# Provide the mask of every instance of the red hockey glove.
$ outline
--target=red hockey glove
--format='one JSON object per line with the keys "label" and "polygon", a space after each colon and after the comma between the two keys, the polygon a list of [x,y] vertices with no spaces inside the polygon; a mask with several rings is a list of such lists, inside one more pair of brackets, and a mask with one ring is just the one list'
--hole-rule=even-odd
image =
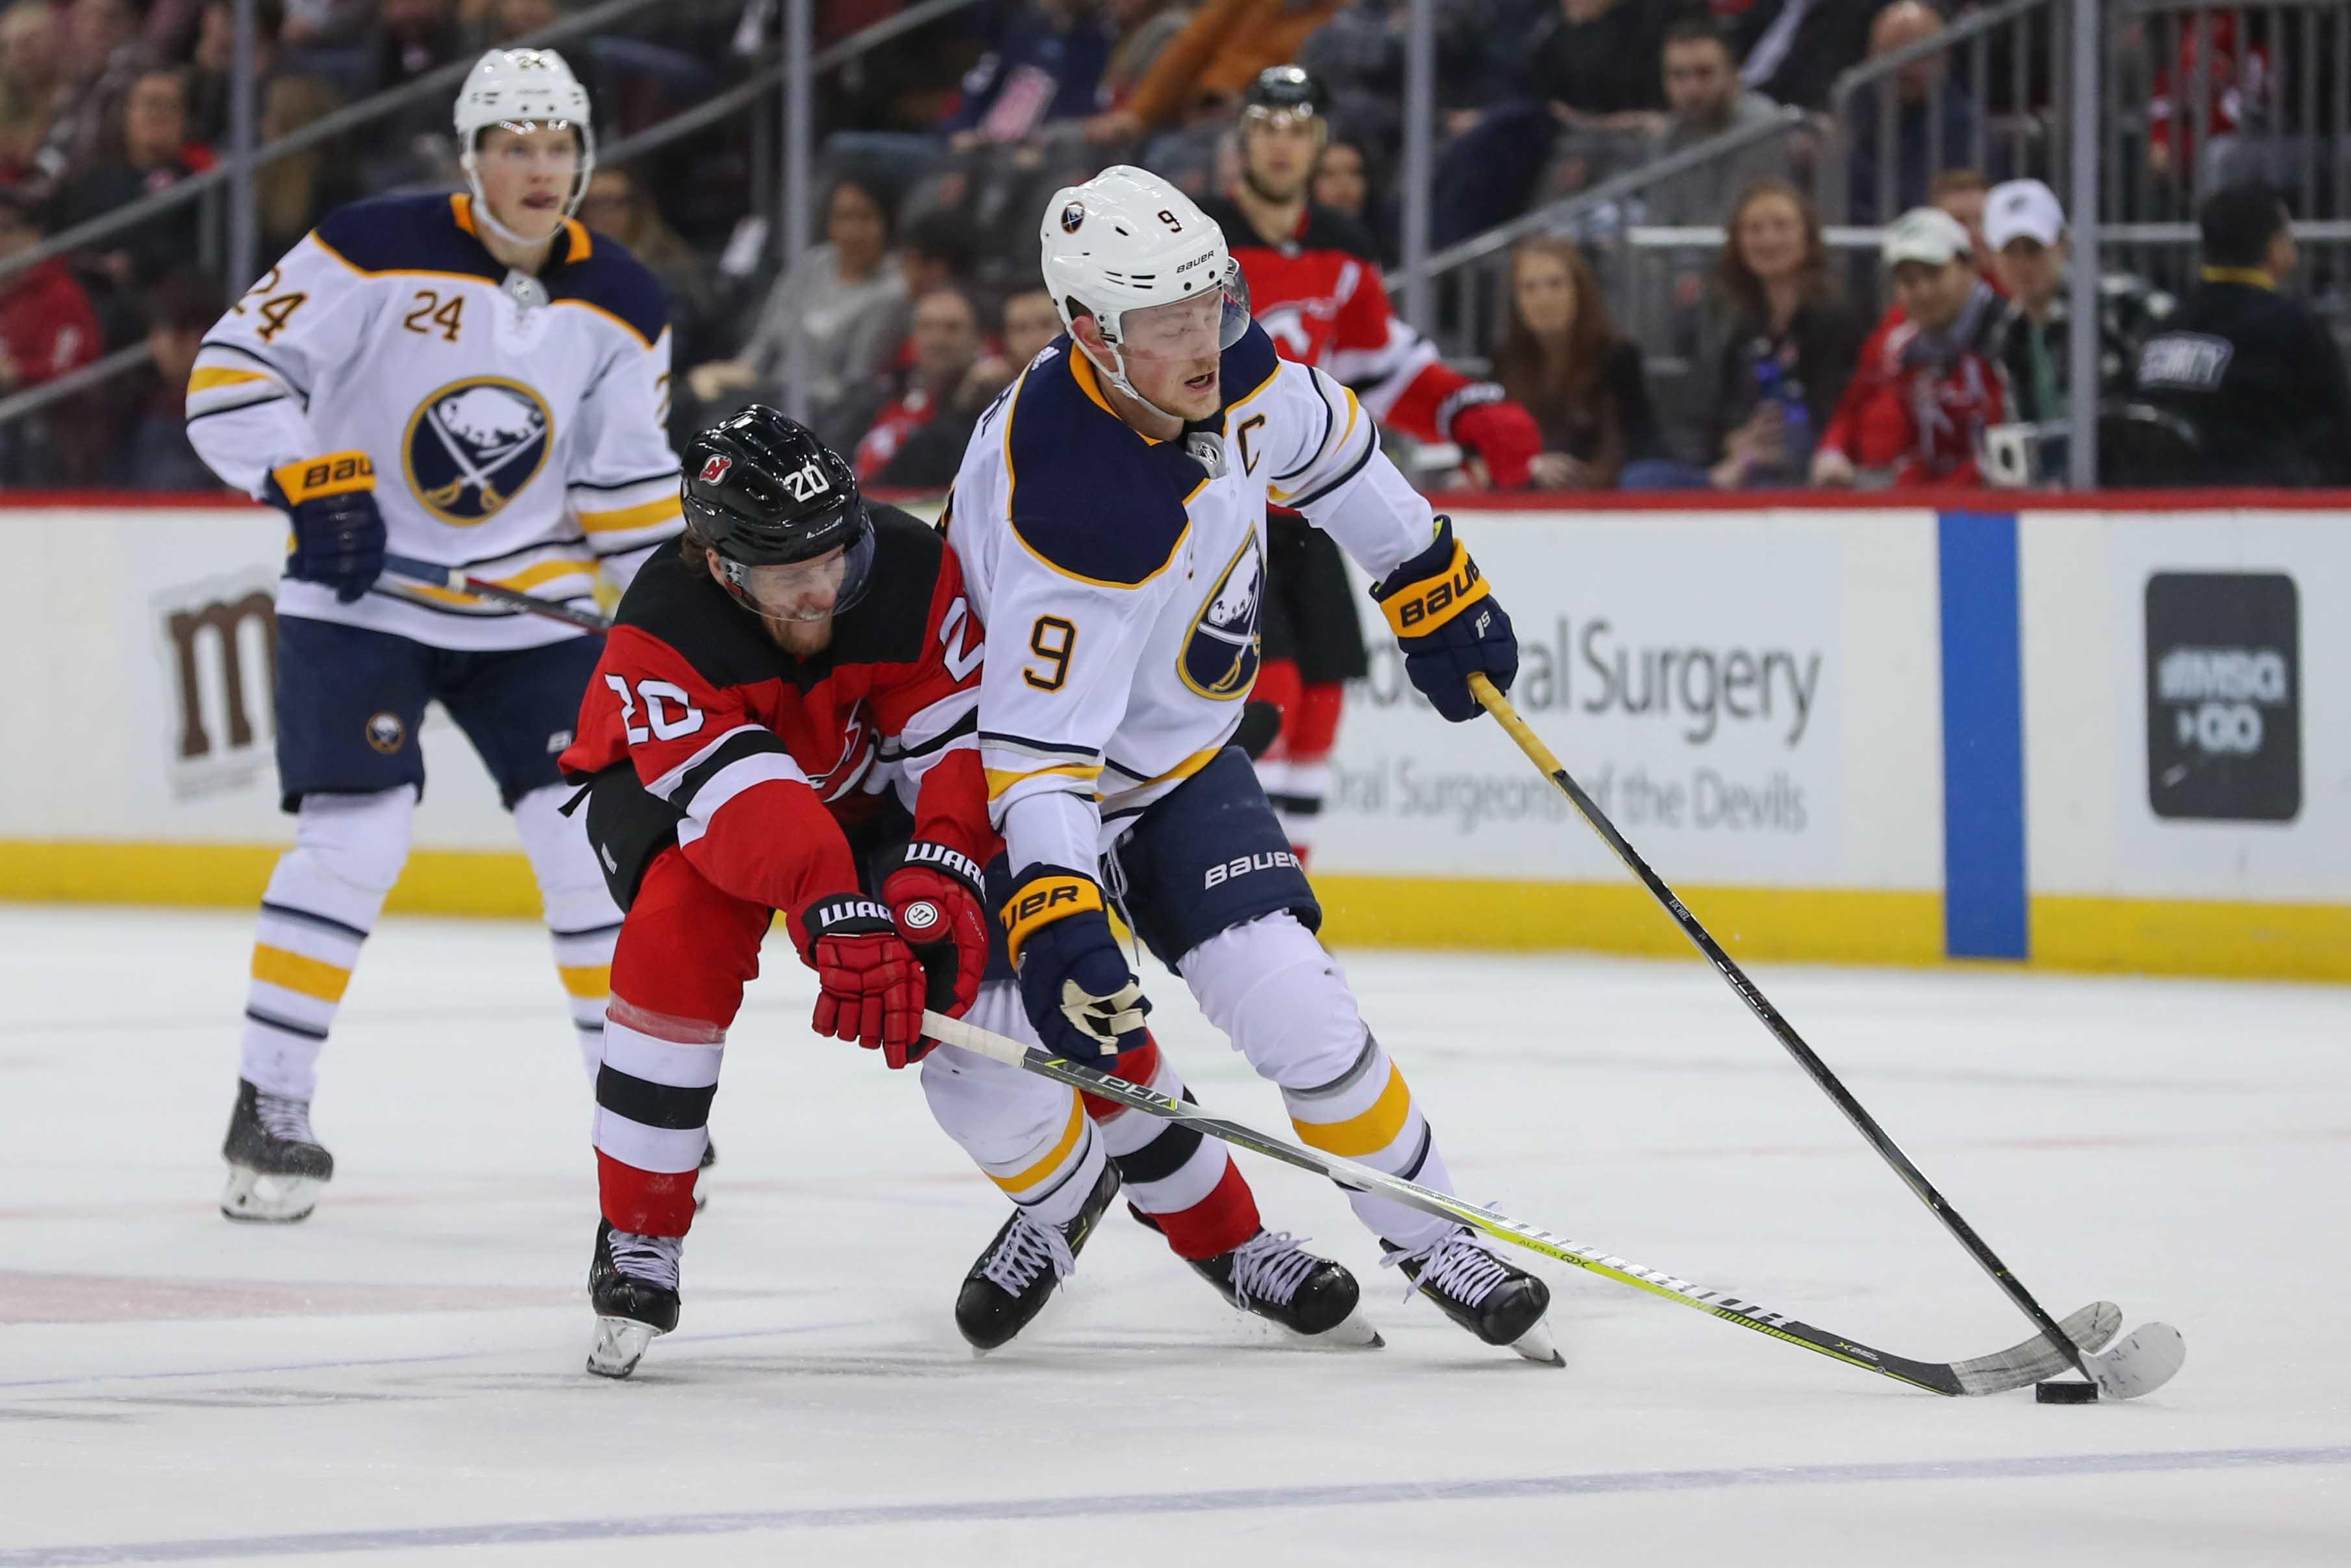
{"label": "red hockey glove", "polygon": [[899,936],[919,958],[927,977],[927,1007],[951,1017],[961,1017],[976,998],[987,960],[991,924],[986,912],[980,868],[970,857],[942,844],[917,840],[908,844],[903,863],[883,883],[883,897],[892,908]]}
{"label": "red hockey glove", "polygon": [[808,937],[804,959],[817,973],[820,988],[811,1023],[819,1034],[855,1041],[866,1049],[880,1049],[893,1070],[925,1054],[919,1035],[925,981],[922,966],[898,935],[889,905],[858,894],[828,895],[810,905],[799,919]]}
{"label": "red hockey glove", "polygon": [[1457,413],[1450,423],[1452,439],[1482,460],[1496,489],[1518,489],[1529,483],[1531,461],[1541,451],[1541,431],[1532,416],[1521,404],[1506,399],[1470,405]]}

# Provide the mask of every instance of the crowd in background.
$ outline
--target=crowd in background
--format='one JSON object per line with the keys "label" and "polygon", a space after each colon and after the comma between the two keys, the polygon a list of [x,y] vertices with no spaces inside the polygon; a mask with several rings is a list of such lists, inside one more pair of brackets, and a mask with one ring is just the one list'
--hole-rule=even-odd
{"label": "crowd in background", "polygon": [[[2052,69],[2028,33],[1999,32],[1988,55],[1923,56],[1847,99],[1841,137],[1813,134],[1849,68],[1932,40],[1970,7],[1891,0],[1436,0],[1439,146],[1432,194],[1437,244],[1465,238],[1708,141],[1802,110],[1814,119],[1647,188],[1611,222],[1725,228],[1719,254],[1679,272],[1662,315],[1627,330],[1585,224],[1529,237],[1511,252],[1500,321],[1477,358],[1543,432],[1532,482],[1542,489],[1973,483],[2063,474],[2050,432],[2074,414],[2108,411],[2154,455],[2202,440],[2174,386],[2141,382],[2142,361],[2188,301],[2125,275],[2101,277],[2097,388],[2071,389],[2065,217],[2030,135],[1985,136],[2048,110]],[[1317,75],[1331,100],[1312,195],[1358,223],[1384,264],[1398,259],[1406,5],[1396,0],[990,0],[927,26],[826,79],[820,111],[827,183],[810,252],[778,255],[772,129],[736,120],[596,173],[579,216],[629,246],[662,278],[672,309],[678,431],[753,401],[781,402],[792,332],[812,423],[877,486],[944,485],[978,413],[1059,325],[1034,277],[1035,221],[1051,190],[1115,162],[1140,162],[1202,194],[1234,185],[1236,101],[1261,68],[1295,60]],[[224,0],[15,0],[0,11],[0,260],[214,167],[226,141],[234,10]],[[225,303],[217,209],[198,204],[0,279],[0,396],[145,340],[151,365],[0,430],[0,483],[208,486],[178,425],[179,394],[196,340]],[[264,140],[561,19],[558,0],[261,0],[257,66]],[[2207,58],[2149,59],[2147,163],[2249,190],[2295,132],[2276,44],[2216,12]],[[592,90],[606,146],[740,78],[773,51],[778,0],[689,0],[560,47]],[[455,185],[448,90],[262,169],[255,191],[264,266],[335,204],[371,192]],[[2293,257],[2245,235],[2284,210],[2259,196],[2220,224],[2235,286]],[[1847,222],[1886,228],[1880,255],[1838,257],[1825,246],[1814,196],[1829,191]],[[2351,481],[2351,412],[2340,443],[2307,438],[2308,461],[2268,473],[2304,483]],[[820,45],[900,9],[899,0],[827,0],[818,6]],[[2297,380],[2328,419],[2326,364],[2314,356]],[[2214,93],[2199,113],[2179,100],[2199,79]]]}

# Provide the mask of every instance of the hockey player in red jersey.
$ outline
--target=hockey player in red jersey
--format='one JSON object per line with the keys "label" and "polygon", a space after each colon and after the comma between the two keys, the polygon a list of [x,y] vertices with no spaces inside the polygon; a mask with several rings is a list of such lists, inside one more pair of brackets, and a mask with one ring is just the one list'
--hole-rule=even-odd
{"label": "hockey player in red jersey", "polygon": [[[1314,78],[1296,65],[1261,71],[1245,97],[1240,123],[1241,180],[1228,194],[1200,204],[1223,231],[1248,283],[1251,310],[1284,358],[1323,370],[1355,393],[1365,414],[1423,443],[1459,444],[1473,474],[1499,489],[1523,486],[1541,440],[1533,418],[1493,382],[1475,381],[1444,366],[1433,344],[1393,315],[1370,238],[1356,223],[1308,199],[1315,161],[1328,136],[1325,92]],[[1329,538],[1284,509],[1270,513],[1262,662],[1253,702],[1279,715],[1280,731],[1256,754],[1259,775],[1299,855],[1308,854],[1328,784],[1345,681],[1366,674],[1365,652],[1341,553]]]}
{"label": "hockey player in red jersey", "polygon": [[[615,951],[594,1131],[602,1211],[589,1281],[599,1329],[589,1369],[622,1377],[678,1316],[678,1268],[726,1036],[776,912],[819,982],[815,1030],[883,1051],[893,1069],[917,1061],[933,1114],[1009,1197],[1016,1209],[966,1279],[956,1307],[959,1329],[980,1349],[1007,1342],[1040,1309],[1121,1184],[1113,1153],[1128,1154],[1062,1086],[920,1038],[925,1006],[1031,1040],[981,870],[999,852],[975,747],[983,634],[941,534],[895,508],[866,506],[846,462],[773,410],[755,407],[697,437],[686,456],[683,547],[649,563],[622,601],[562,768],[585,789],[588,832],[625,918]],[[1229,1300],[1239,1287],[1311,1321],[1259,1312],[1304,1333],[1352,1318],[1358,1291],[1347,1271],[1260,1230],[1252,1197],[1220,1148],[1205,1162],[1196,1136],[1137,1170],[1141,1186],[1199,1167],[1158,1227]],[[1121,1071],[1147,1080],[1155,1067],[1134,1052]],[[1186,1252],[1183,1239],[1213,1232],[1210,1250]]]}

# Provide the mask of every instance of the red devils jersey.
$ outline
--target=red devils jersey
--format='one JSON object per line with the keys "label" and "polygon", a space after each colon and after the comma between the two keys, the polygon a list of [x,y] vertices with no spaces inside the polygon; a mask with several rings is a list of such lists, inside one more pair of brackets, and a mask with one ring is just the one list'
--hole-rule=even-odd
{"label": "red devils jersey", "polygon": [[1369,237],[1353,221],[1328,209],[1310,204],[1295,236],[1280,246],[1266,243],[1236,204],[1220,195],[1203,200],[1202,210],[1218,225],[1247,280],[1252,312],[1285,358],[1322,370],[1351,389],[1372,418],[1424,443],[1451,442],[1453,416],[1464,407],[1501,398],[1499,387],[1472,381],[1443,365],[1434,344],[1394,316]]}
{"label": "red devils jersey", "polygon": [[630,763],[645,790],[680,814],[676,840],[699,872],[722,890],[795,916],[820,896],[858,890],[858,873],[842,829],[881,814],[881,791],[894,789],[914,820],[914,834],[987,862],[996,851],[975,740],[983,632],[965,595],[960,565],[940,534],[904,511],[874,506],[875,553],[865,595],[835,619],[830,646],[800,659],[775,644],[761,622],[707,575],[664,550],[644,566],[623,598],[561,768],[575,779]]}

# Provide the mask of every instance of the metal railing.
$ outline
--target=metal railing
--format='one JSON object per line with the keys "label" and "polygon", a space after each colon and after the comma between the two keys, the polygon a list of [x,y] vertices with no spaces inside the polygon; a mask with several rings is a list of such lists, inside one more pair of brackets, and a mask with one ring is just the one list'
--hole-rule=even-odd
{"label": "metal railing", "polygon": [[[473,64],[471,58],[444,66],[412,81],[343,108],[242,156],[232,152],[209,170],[67,230],[0,262],[0,280],[56,256],[76,251],[172,214],[195,201],[214,202],[237,177],[413,107],[450,98]],[[808,48],[806,28],[798,61],[785,49],[759,63],[750,76],[697,104],[599,149],[600,163],[622,164],[771,102],[779,91],[803,104],[812,95],[792,85],[835,68],[938,19],[979,4],[981,0],[923,0],[818,50]],[[0,399],[0,427],[150,364],[152,353],[143,340],[114,351],[92,363]],[[606,0],[603,4],[524,36],[512,47],[548,47],[612,26],[672,0]],[[805,158],[783,170],[784,209],[804,211],[814,201]],[[786,27],[789,33],[795,16],[807,20],[807,0],[786,0]],[[230,260],[233,285],[249,276]],[[807,248],[804,215],[798,248]],[[251,228],[249,191],[243,207]]]}

